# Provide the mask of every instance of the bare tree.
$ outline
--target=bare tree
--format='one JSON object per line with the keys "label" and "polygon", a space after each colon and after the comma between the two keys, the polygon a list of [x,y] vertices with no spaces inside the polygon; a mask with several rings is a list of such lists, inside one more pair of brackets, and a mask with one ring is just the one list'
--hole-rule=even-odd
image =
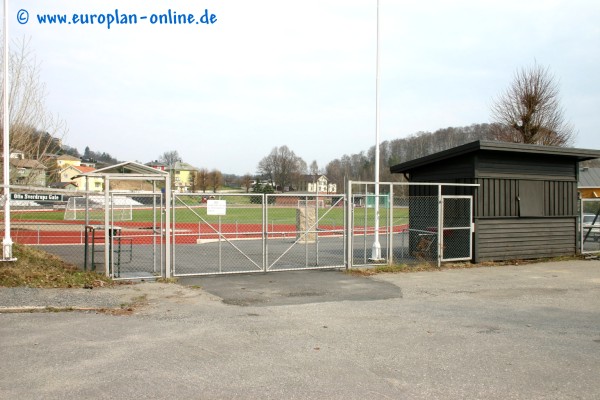
{"label": "bare tree", "polygon": [[207,169],[203,168],[202,167],[195,175],[195,186],[199,189],[205,192],[209,185],[209,178],[208,180],[209,173]]}
{"label": "bare tree", "polygon": [[195,192],[198,190],[197,183],[197,177],[198,171],[190,171],[188,179],[188,182],[190,186],[190,190],[191,192]]}
{"label": "bare tree", "polygon": [[249,192],[252,187],[252,176],[249,174],[245,174],[241,179],[241,186],[246,189],[246,193],[250,193]]}
{"label": "bare tree", "polygon": [[559,85],[547,68],[535,64],[529,68],[524,68],[516,72],[514,79],[511,85],[495,102],[492,107],[492,115],[495,122],[494,136],[498,140],[504,141],[565,147],[571,145],[575,138],[575,133],[573,127],[565,121],[563,111],[559,103]]}
{"label": "bare tree", "polygon": [[222,173],[219,170],[215,169],[210,172],[209,177],[210,187],[214,190],[212,191],[216,193],[221,186],[223,181]]}
{"label": "bare tree", "polygon": [[310,173],[313,177],[317,177],[319,174],[319,168],[316,160],[313,160],[310,165],[309,169]]}
{"label": "bare tree", "polygon": [[286,146],[282,146],[273,148],[270,154],[264,157],[258,164],[258,172],[265,178],[269,179],[276,187],[280,187],[283,190],[299,179],[299,175],[306,173],[307,166],[305,161]]}
{"label": "bare tree", "polygon": [[[12,46],[17,49],[9,51],[9,86],[8,90],[9,100],[10,135],[10,152],[21,152],[25,159],[35,160],[46,166],[48,175],[57,174],[57,165],[53,157],[60,149],[62,139],[67,131],[66,122],[49,112],[45,104],[47,94],[45,84],[40,81],[40,66],[29,49],[29,41],[23,40]],[[0,115],[0,132],[2,131],[4,115]],[[5,51],[0,51],[0,61],[3,57]],[[0,102],[3,101],[3,91],[0,97]],[[2,87],[5,81],[0,80]],[[0,145],[2,138],[0,134]]]}
{"label": "bare tree", "polygon": [[274,148],[269,155],[264,157],[259,163],[257,169],[258,173],[261,175],[260,178],[267,180],[272,184],[274,184],[276,167],[277,157],[277,148]]}
{"label": "bare tree", "polygon": [[161,154],[159,158],[159,162],[160,161],[167,165],[167,168],[172,168],[172,167],[177,161],[181,161],[181,158],[177,150],[170,150],[172,151],[167,151]]}

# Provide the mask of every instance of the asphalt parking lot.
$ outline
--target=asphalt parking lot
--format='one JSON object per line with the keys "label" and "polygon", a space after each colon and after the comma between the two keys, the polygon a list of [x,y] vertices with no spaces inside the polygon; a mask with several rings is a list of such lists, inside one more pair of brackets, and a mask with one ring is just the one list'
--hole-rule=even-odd
{"label": "asphalt parking lot", "polygon": [[600,399],[600,261],[569,261],[524,265],[379,275],[369,278],[352,276],[338,271],[310,271],[184,279],[177,284],[146,283],[113,289],[69,292],[22,292],[0,289],[0,305],[8,306],[17,297],[22,306],[75,303],[80,308],[100,300],[105,304],[144,303],[130,315],[112,315],[98,312],[0,313],[0,398],[29,399],[139,399],[308,398],[357,399]]}

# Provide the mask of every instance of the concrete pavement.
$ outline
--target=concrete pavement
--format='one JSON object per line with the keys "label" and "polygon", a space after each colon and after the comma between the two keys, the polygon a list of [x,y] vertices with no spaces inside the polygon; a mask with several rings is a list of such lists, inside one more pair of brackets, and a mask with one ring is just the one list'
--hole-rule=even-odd
{"label": "concrete pavement", "polygon": [[187,279],[178,284],[147,283],[105,291],[118,302],[133,300],[144,304],[131,315],[117,316],[93,312],[27,313],[0,314],[0,398],[37,399],[76,399],[83,398],[121,399],[168,398],[211,399],[235,398],[430,399],[595,399],[600,397],[600,261],[569,261],[526,265],[381,275],[370,278],[355,277],[336,271],[309,271],[254,275],[237,275]]}

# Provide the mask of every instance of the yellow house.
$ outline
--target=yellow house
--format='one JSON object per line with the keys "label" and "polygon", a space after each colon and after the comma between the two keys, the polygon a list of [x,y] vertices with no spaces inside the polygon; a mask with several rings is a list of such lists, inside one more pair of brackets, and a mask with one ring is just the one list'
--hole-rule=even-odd
{"label": "yellow house", "polygon": [[62,170],[69,166],[80,166],[82,161],[78,158],[73,156],[67,155],[62,155],[57,157],[56,158],[56,163],[58,167],[59,170]]}
{"label": "yellow house", "polygon": [[[74,182],[77,186],[77,190],[85,191],[85,178],[80,176],[80,177],[73,179],[73,178],[82,174],[91,172],[96,170],[95,168],[91,167],[77,165],[69,165],[60,171],[60,176],[61,182]],[[94,191],[101,192],[103,189],[103,181],[101,177],[90,177],[88,182],[89,188],[88,186],[89,191]]]}
{"label": "yellow house", "polygon": [[179,192],[189,192],[194,185],[193,182],[194,174],[199,171],[198,168],[184,162],[178,161],[173,164],[174,165],[169,166],[168,171],[171,175],[171,178],[175,189]]}

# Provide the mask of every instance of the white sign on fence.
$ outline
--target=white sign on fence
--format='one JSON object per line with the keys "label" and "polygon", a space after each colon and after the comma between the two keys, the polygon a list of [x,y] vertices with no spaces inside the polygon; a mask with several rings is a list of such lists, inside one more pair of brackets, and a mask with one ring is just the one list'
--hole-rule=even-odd
{"label": "white sign on fence", "polygon": [[20,193],[10,193],[11,200],[18,200],[41,201],[63,201],[63,194],[42,194]]}
{"label": "white sign on fence", "polygon": [[207,215],[226,215],[226,200],[207,200]]}

